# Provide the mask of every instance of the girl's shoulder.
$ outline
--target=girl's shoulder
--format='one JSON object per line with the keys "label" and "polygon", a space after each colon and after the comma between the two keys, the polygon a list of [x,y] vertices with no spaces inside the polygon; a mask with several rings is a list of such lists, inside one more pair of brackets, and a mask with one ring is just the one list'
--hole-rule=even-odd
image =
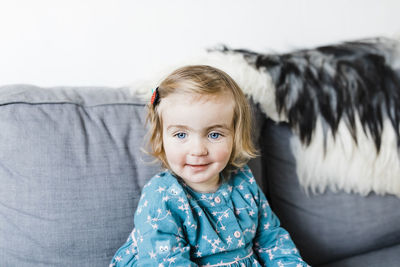
{"label": "girl's shoulder", "polygon": [[154,176],[143,186],[142,190],[142,194],[141,198],[147,197],[151,196],[152,199],[156,201],[162,199],[166,199],[165,197],[169,195],[175,196],[179,194],[184,194],[184,189],[175,176],[172,175],[170,171],[163,171]]}
{"label": "girl's shoulder", "polygon": [[237,169],[232,172],[230,182],[234,187],[235,188],[242,190],[249,190],[253,192],[259,191],[258,190],[258,186],[255,178],[250,168],[246,165],[242,167]]}
{"label": "girl's shoulder", "polygon": [[176,181],[176,178],[172,175],[170,171],[166,170],[165,170],[153,176],[143,187],[143,189],[157,187],[155,186],[160,186],[167,185],[172,182]]}
{"label": "girl's shoulder", "polygon": [[[143,188],[138,205],[135,212],[134,221],[135,227],[141,231],[141,235],[149,231],[153,231],[159,227],[163,227],[164,230],[170,226],[175,227],[176,223],[181,222],[183,215],[179,208],[183,204],[178,201],[185,198],[185,193],[182,187],[178,181],[169,171],[164,171],[152,177]],[[168,221],[173,222],[171,225],[167,223]]]}

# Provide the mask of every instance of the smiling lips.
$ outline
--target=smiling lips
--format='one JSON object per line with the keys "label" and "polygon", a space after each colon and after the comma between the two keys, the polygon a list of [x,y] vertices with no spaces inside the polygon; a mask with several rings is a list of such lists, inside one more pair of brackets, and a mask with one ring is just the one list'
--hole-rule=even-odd
{"label": "smiling lips", "polygon": [[192,170],[197,171],[201,171],[206,169],[210,164],[211,163],[206,163],[208,164],[186,164],[186,166],[190,167]]}

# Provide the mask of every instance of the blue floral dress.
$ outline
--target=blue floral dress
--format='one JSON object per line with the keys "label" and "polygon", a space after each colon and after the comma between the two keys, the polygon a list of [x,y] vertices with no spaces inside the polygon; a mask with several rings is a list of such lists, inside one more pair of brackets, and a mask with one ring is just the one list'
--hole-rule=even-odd
{"label": "blue floral dress", "polygon": [[231,179],[221,185],[215,193],[200,193],[193,190],[175,177],[168,171],[163,172],[153,178],[145,185],[134,217],[135,227],[125,244],[118,250],[110,263],[110,267],[119,266],[236,266],[308,266],[301,258],[287,231],[280,227],[280,222],[270,208],[264,195],[258,186],[249,168],[246,166],[232,173]]}

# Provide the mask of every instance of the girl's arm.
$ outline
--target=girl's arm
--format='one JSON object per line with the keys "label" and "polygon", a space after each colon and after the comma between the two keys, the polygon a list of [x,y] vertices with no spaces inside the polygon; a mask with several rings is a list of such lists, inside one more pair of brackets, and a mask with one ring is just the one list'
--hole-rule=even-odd
{"label": "girl's arm", "polygon": [[258,199],[259,201],[258,206],[259,212],[258,216],[259,220],[257,231],[254,242],[254,250],[257,255],[264,266],[288,266],[299,267],[308,266],[302,259],[288,232],[280,226],[280,222],[277,216],[272,211],[263,193],[259,187],[258,190]]}
{"label": "girl's arm", "polygon": [[154,266],[164,267],[171,266],[198,266],[190,260],[190,247],[184,236],[182,224],[178,214],[173,211],[168,202],[172,197],[168,195],[169,191],[160,189],[165,187],[159,185],[154,181],[143,188],[143,192],[136,211],[134,220],[135,222],[135,228],[126,242],[118,251],[111,262],[110,266],[147,266],[145,267]]}

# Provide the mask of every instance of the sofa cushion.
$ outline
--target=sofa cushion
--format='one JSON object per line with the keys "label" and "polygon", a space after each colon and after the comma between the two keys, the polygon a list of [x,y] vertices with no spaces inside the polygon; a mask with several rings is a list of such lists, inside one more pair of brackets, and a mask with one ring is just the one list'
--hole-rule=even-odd
{"label": "sofa cushion", "polygon": [[381,266],[390,267],[398,267],[400,262],[400,245],[390,247],[386,248],[359,255],[342,260],[323,265],[319,267],[362,267],[366,266],[371,267],[383,267]]}
{"label": "sofa cushion", "polygon": [[297,138],[291,131],[287,124],[277,124],[269,120],[265,124],[261,134],[261,142],[264,182],[266,192],[272,208],[281,220],[282,224],[290,233],[305,260],[312,265],[317,265],[390,246],[400,243],[400,199],[390,195],[380,196],[373,194],[363,197],[359,195],[340,192],[335,193],[328,191],[322,194],[307,193],[299,184],[296,172],[296,162],[291,152],[290,142],[292,138]]}
{"label": "sofa cushion", "polygon": [[0,266],[107,266],[111,258],[120,245],[124,243],[133,226],[133,216],[140,194],[140,190],[146,181],[160,169],[159,165],[150,164],[152,160],[141,150],[145,133],[144,120],[145,105],[126,88],[41,88],[24,85],[0,86],[0,262]]}

